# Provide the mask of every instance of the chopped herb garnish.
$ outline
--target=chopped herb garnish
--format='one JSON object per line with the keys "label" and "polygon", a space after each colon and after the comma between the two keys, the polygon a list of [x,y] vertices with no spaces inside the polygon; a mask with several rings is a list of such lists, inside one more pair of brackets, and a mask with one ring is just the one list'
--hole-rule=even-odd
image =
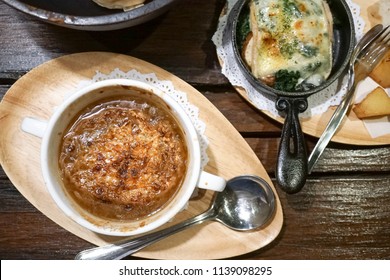
{"label": "chopped herb garnish", "polygon": [[323,63],[319,61],[315,61],[317,62],[309,63],[305,68],[305,70],[309,72],[315,72],[322,64]]}
{"label": "chopped herb garnish", "polygon": [[274,87],[275,89],[289,92],[293,92],[295,91],[295,87],[300,77],[301,76],[299,71],[289,71],[285,69],[281,70],[280,70],[275,73],[275,83]]}
{"label": "chopped herb garnish", "polygon": [[280,41],[280,51],[282,55],[288,58],[292,58],[293,54],[297,51],[298,46],[298,42],[296,39],[291,42],[287,42],[286,40],[282,39]]}
{"label": "chopped herb garnish", "polygon": [[297,18],[301,17],[302,15],[300,11],[295,2],[288,0],[283,0],[283,8],[286,15],[293,16]]}
{"label": "chopped herb garnish", "polygon": [[300,48],[300,52],[303,56],[308,57],[312,57],[316,55],[317,55],[318,51],[318,48],[311,46],[305,45],[307,46],[303,46]]}
{"label": "chopped herb garnish", "polygon": [[249,9],[248,7],[244,7],[238,19],[237,26],[237,41],[239,49],[241,50],[246,39],[249,33],[251,32],[250,27],[249,13]]}

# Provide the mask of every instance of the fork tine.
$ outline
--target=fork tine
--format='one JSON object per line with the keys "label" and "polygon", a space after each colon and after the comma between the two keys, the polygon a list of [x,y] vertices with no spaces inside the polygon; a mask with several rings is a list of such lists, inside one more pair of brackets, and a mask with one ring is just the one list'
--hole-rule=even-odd
{"label": "fork tine", "polygon": [[383,57],[386,52],[386,48],[381,48],[383,49],[378,50],[378,52],[377,52],[371,56],[370,57],[370,61],[368,61],[368,66],[369,64],[371,68],[373,68],[375,64],[376,66],[377,61],[380,61]]}
{"label": "fork tine", "polygon": [[381,32],[377,34],[374,40],[373,40],[363,48],[359,57],[360,58],[364,57],[365,55],[371,51],[372,51],[384,44],[388,44],[390,36],[390,25],[386,26]]}
{"label": "fork tine", "polygon": [[[387,26],[380,32],[375,36],[375,39],[370,43],[373,44],[379,43],[390,34],[390,25]],[[371,45],[369,44],[364,48],[366,48]]]}
{"label": "fork tine", "polygon": [[387,50],[389,49],[390,35],[390,26],[388,26],[379,34],[378,34],[377,38],[373,41],[366,47],[362,53],[359,58],[359,62],[365,64],[366,67],[371,67],[376,64],[376,62],[382,58]]}
{"label": "fork tine", "polygon": [[376,64],[377,61],[381,60],[389,48],[387,45],[383,45],[373,50],[368,52],[361,60],[359,60],[360,62],[366,65],[366,67],[370,67]]}
{"label": "fork tine", "polygon": [[368,56],[373,57],[371,56],[376,56],[377,54],[382,52],[383,51],[387,48],[389,47],[390,37],[390,33],[385,40],[384,40],[380,42],[375,46],[371,48],[367,51],[365,55],[362,56],[362,60],[363,59]]}

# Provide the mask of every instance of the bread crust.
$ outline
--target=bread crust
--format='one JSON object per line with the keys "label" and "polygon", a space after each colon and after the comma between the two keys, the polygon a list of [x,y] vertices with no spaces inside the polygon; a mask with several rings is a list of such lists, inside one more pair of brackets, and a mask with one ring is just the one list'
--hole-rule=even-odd
{"label": "bread crust", "polygon": [[138,6],[143,4],[146,1],[144,0],[93,0],[94,2],[103,7],[111,9],[122,9],[127,10]]}
{"label": "bread crust", "polygon": [[356,104],[353,108],[354,113],[356,114],[358,118],[362,119],[367,118],[380,117],[390,115],[390,98],[382,87],[377,87],[366,96],[360,103]]}

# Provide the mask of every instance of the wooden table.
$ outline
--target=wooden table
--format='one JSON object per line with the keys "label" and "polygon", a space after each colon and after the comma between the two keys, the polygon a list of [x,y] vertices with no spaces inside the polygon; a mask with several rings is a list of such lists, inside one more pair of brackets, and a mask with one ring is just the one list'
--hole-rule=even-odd
{"label": "wooden table", "polygon": [[[271,178],[273,178],[281,129],[281,124],[268,117],[247,103],[230,84],[221,71],[214,45],[211,39],[217,27],[219,15],[225,4],[224,0],[197,1],[193,0],[182,0],[166,14],[146,24],[122,30],[106,32],[94,32],[78,31],[50,25],[31,18],[0,2],[0,99],[5,94],[12,84],[31,69],[49,60],[63,55],[88,51],[107,51],[129,55],[152,63],[174,74],[193,86],[212,102],[243,136],[263,164]],[[284,222],[282,230],[276,239],[266,247],[236,258],[243,259],[390,259],[390,146],[359,146],[331,143],[322,156],[302,191],[293,195],[284,194],[274,181],[283,208]],[[91,247],[90,243],[68,232],[54,223],[28,202],[11,183],[4,171],[0,167],[0,259],[71,259],[81,250]],[[314,146],[317,139],[306,134],[309,152]]]}

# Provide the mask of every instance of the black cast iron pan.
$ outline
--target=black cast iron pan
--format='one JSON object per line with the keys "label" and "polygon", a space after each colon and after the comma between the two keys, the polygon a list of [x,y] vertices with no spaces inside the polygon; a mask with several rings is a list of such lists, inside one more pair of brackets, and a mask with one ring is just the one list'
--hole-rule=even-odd
{"label": "black cast iron pan", "polygon": [[304,138],[299,119],[299,114],[305,111],[308,106],[307,97],[319,93],[337,80],[344,72],[349,62],[355,42],[355,32],[353,18],[347,3],[343,0],[327,0],[333,17],[333,64],[331,73],[326,82],[317,87],[307,91],[297,92],[289,92],[277,90],[264,84],[253,76],[241,57],[239,37],[237,33],[238,24],[248,11],[248,2],[252,0],[238,0],[232,9],[228,16],[226,29],[227,37],[232,45],[238,66],[244,76],[259,93],[267,95],[274,99],[277,110],[283,115],[285,115],[285,119],[282,131],[276,170],[276,179],[281,189],[288,193],[295,193],[301,190],[305,183],[308,173],[306,144]]}

